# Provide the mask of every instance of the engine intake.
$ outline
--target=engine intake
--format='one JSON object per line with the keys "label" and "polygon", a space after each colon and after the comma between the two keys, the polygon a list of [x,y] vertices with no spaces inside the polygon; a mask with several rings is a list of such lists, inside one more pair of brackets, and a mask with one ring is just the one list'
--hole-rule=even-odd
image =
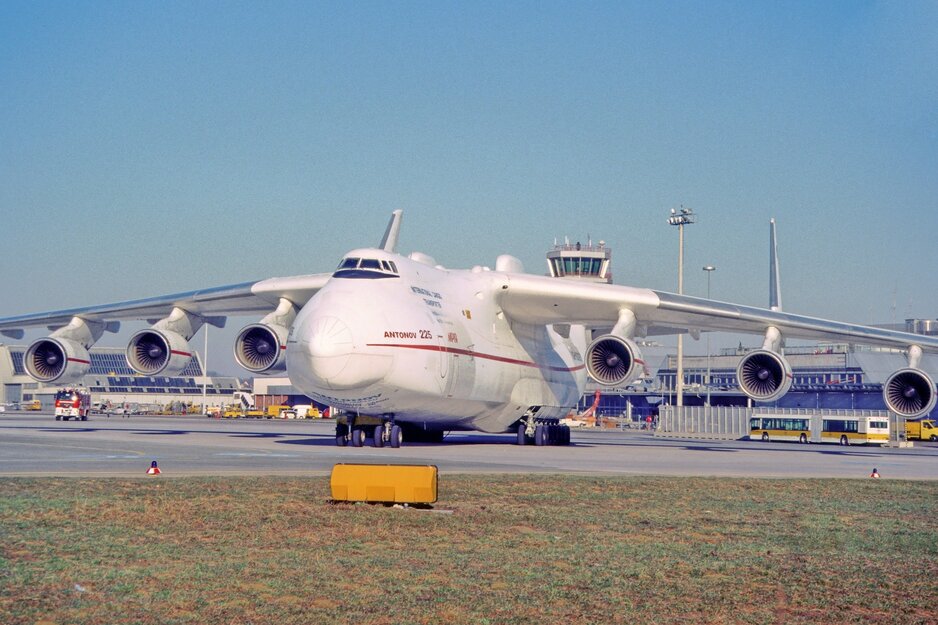
{"label": "engine intake", "polygon": [[737,372],[737,378],[740,389],[749,397],[758,401],[773,401],[783,396],[790,388],[792,384],[792,371],[788,362],[778,353],[767,350],[756,350],[745,356],[738,365]]}
{"label": "engine intake", "polygon": [[24,365],[28,374],[35,380],[45,383],[74,381],[86,374],[90,366],[90,357],[87,349],[81,344],[75,341],[67,339],[47,337],[37,340],[30,344],[24,355]]}
{"label": "engine intake", "polygon": [[639,375],[644,364],[639,348],[629,339],[610,334],[598,337],[588,347],[586,351],[586,365],[589,375],[600,384],[608,386],[616,386],[625,385],[633,381]]}
{"label": "engine intake", "polygon": [[264,373],[278,371],[284,371],[286,367],[285,348],[288,329],[281,326],[258,323],[249,325],[242,329],[234,343],[234,356],[239,365],[253,373]]}
{"label": "engine intake", "polygon": [[190,361],[192,356],[188,343],[184,337],[176,333],[164,330],[157,330],[153,328],[137,332],[130,340],[126,352],[126,358],[129,366],[138,373],[149,376],[161,374],[168,375],[178,375],[183,371]]}
{"label": "engine intake", "polygon": [[890,410],[906,418],[916,418],[930,412],[936,404],[935,384],[927,373],[921,370],[913,368],[905,368],[894,373],[883,383],[883,395],[885,403]]}

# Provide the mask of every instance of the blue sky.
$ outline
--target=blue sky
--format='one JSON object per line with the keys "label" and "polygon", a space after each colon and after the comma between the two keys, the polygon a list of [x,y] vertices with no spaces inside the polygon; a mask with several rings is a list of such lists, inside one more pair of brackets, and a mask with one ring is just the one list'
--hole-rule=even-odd
{"label": "blue sky", "polygon": [[[616,282],[676,291],[677,231],[665,223],[669,208],[689,205],[700,217],[687,231],[685,293],[706,294],[705,264],[716,265],[711,292],[716,299],[766,305],[768,219],[778,219],[785,309],[794,312],[867,323],[937,316],[938,144],[938,2],[361,2],[353,3],[217,2],[8,2],[0,4],[0,176],[1,315],[94,304],[269,277],[331,270],[346,249],[378,243],[391,209],[405,209],[401,251],[424,250],[449,267],[491,264],[499,253],[515,253],[531,271],[544,272],[544,254],[556,238],[605,240],[613,249]],[[232,359],[218,332],[225,365]]]}

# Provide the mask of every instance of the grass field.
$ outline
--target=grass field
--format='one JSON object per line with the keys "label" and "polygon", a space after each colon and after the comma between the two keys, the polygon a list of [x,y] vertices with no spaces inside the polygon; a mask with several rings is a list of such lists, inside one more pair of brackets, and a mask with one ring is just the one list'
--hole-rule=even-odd
{"label": "grass field", "polygon": [[327,478],[95,479],[0,479],[0,624],[153,623],[353,623],[357,624],[466,623],[938,623],[938,482],[819,480],[774,480],[481,476],[442,476],[437,512],[329,502]]}

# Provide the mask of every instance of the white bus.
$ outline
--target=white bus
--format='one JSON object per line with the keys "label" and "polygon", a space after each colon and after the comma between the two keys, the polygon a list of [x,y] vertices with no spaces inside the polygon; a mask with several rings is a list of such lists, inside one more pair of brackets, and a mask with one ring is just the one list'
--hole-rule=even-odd
{"label": "white bus", "polygon": [[881,444],[889,441],[889,424],[886,416],[856,416],[824,415],[820,417],[821,421],[819,437],[813,436],[812,421],[816,423],[818,418],[813,419],[807,415],[782,416],[778,415],[754,415],[750,420],[750,440],[773,441],[793,441],[803,443],[816,440],[844,445],[857,444]]}

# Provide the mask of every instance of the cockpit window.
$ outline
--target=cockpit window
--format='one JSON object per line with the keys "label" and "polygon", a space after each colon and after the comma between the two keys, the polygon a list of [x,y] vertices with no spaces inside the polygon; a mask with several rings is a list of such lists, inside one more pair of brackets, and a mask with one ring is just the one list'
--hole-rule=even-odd
{"label": "cockpit window", "polygon": [[333,276],[341,278],[373,279],[380,278],[395,278],[399,277],[395,262],[372,258],[347,257],[341,261]]}

